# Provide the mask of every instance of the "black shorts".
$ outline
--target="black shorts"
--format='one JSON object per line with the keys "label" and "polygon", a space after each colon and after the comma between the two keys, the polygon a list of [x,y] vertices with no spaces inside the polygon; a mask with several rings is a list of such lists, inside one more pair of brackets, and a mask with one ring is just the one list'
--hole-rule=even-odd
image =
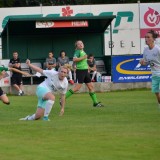
{"label": "black shorts", "polygon": [[0,86],[0,96],[4,95],[5,94]]}
{"label": "black shorts", "polygon": [[11,79],[11,83],[12,85],[17,84],[18,85],[22,85],[22,76],[12,76]]}
{"label": "black shorts", "polygon": [[89,74],[88,69],[84,70],[80,70],[76,69],[76,76],[77,82],[81,84],[84,83],[90,83],[91,81],[90,72]]}

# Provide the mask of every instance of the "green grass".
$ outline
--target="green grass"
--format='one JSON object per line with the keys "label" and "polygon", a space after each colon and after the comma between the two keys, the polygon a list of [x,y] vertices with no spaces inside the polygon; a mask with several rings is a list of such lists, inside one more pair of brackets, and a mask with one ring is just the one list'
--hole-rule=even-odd
{"label": "green grass", "polygon": [[157,106],[155,95],[150,92],[150,90],[135,90],[131,91],[122,91],[102,93],[97,93],[98,99],[105,104],[104,108],[92,108],[92,102],[88,94],[76,94],[67,100],[65,111],[65,115],[62,118],[58,116],[60,110],[57,95],[57,100],[52,110],[50,117],[51,121],[47,122],[41,120],[37,121],[19,121],[18,119],[27,115],[35,112],[36,108],[37,100],[36,96],[24,96],[20,97],[16,96],[10,96],[11,105],[7,106],[1,103],[0,110],[0,160],[70,160],[158,160],[160,156],[160,111]]}

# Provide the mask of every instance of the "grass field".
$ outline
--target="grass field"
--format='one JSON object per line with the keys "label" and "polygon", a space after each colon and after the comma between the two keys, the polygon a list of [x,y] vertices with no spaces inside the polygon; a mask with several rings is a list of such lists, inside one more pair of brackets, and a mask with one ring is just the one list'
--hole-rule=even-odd
{"label": "grass field", "polygon": [[160,160],[160,109],[158,109],[155,97],[149,90],[135,90],[133,91],[122,91],[102,93],[97,93],[98,99],[105,104],[105,108],[93,108],[91,100],[88,94],[76,94],[67,100],[65,114],[62,118],[58,116],[60,110],[58,101],[58,97],[50,116],[51,122],[41,121],[43,120],[35,121],[19,121],[18,119],[27,115],[35,112],[37,100],[35,96],[24,96],[20,97],[16,96],[10,96],[11,105],[7,106],[1,103],[0,108],[0,160]]}

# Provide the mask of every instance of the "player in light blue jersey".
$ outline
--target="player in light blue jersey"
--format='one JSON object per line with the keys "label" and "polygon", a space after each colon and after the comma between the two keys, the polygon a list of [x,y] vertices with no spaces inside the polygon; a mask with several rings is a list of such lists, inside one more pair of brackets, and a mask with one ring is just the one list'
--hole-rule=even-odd
{"label": "player in light blue jersey", "polygon": [[152,30],[151,30],[147,32],[145,36],[145,40],[147,47],[145,47],[143,53],[143,57],[140,61],[140,64],[143,65],[147,65],[149,64],[151,68],[152,76],[152,92],[155,93],[158,103],[159,108],[160,106],[160,47],[157,45],[155,43],[156,38],[158,38],[158,33]]}

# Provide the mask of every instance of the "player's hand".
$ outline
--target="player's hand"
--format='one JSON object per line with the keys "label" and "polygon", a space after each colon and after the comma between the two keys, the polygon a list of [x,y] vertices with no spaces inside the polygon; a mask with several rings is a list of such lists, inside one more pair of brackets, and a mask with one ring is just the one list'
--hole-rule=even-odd
{"label": "player's hand", "polygon": [[26,64],[30,65],[28,64],[30,64],[30,60],[28,58],[26,61]]}
{"label": "player's hand", "polygon": [[140,59],[139,63],[142,65],[146,65],[148,63],[143,59],[144,58]]}

